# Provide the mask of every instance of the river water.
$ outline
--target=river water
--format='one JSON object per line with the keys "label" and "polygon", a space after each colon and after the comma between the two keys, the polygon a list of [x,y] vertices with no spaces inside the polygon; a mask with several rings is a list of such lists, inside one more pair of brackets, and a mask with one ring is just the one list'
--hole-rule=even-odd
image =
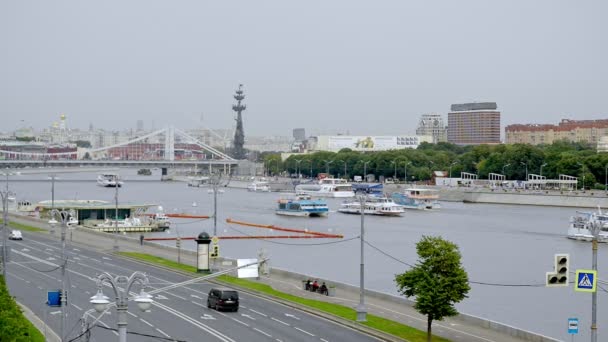
{"label": "river water", "polygon": [[[591,244],[565,239],[569,217],[575,214],[575,209],[566,208],[443,202],[443,208],[435,211],[408,211],[401,217],[365,217],[365,236],[370,245],[365,249],[366,288],[397,295],[394,276],[409,269],[405,263],[414,264],[417,259],[415,244],[424,235],[438,235],[455,243],[460,247],[464,265],[471,281],[507,285],[543,285],[545,274],[553,268],[554,253],[570,253],[570,269],[591,268]],[[225,223],[225,218],[256,223],[342,234],[344,239],[221,240],[220,245],[222,256],[232,258],[255,258],[262,247],[271,259],[271,266],[355,285],[359,285],[360,241],[356,238],[360,233],[360,216],[336,213],[341,200],[328,199],[331,212],[328,218],[306,218],[278,216],[274,214],[277,199],[286,196],[278,193],[252,193],[242,189],[224,188],[225,192],[218,195],[218,236],[233,236],[287,234]],[[570,340],[567,330],[567,318],[579,317],[580,334],[576,339],[587,339],[591,317],[591,294],[574,292],[572,288],[546,288],[542,286],[504,286],[472,284],[469,297],[457,305],[459,311],[493,320],[563,340]],[[181,212],[213,215],[213,195],[208,193],[207,188],[193,188],[182,182],[160,182],[156,170],[153,176],[137,176],[135,170],[121,170],[126,185],[119,190],[119,202],[162,204],[166,212]],[[114,189],[97,187],[95,174],[61,174],[55,186],[55,199],[90,199],[114,201]],[[17,197],[35,202],[51,198],[51,185],[45,174],[14,176],[9,188],[17,193]],[[172,230],[161,233],[147,233],[146,237],[195,236],[202,231],[213,232],[213,220],[173,219]],[[608,293],[600,291],[598,295],[599,341],[607,338],[608,310],[602,303],[608,298]],[[608,246],[600,245],[598,261],[600,279],[606,279]],[[195,241],[183,241],[182,248],[195,249]]]}

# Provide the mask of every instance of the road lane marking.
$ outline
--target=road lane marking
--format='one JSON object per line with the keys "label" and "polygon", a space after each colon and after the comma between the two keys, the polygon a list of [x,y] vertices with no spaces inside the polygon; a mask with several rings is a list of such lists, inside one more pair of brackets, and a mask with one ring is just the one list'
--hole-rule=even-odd
{"label": "road lane marking", "polygon": [[248,324],[233,317],[231,317],[233,320],[245,326],[249,327],[249,324]]}
{"label": "road lane marking", "polygon": [[252,329],[268,337],[272,338],[272,335],[269,334],[257,328],[254,328]]}
{"label": "road lane marking", "polygon": [[157,331],[168,338],[170,338],[170,335],[167,334],[163,331],[157,328],[155,328]]}
{"label": "road lane marking", "polygon": [[194,298],[201,299],[203,299],[201,297],[197,295],[191,294],[190,296]]}
{"label": "road lane marking", "polygon": [[203,314],[205,315],[201,316],[201,319],[208,320],[216,320],[216,318],[208,314]]}
{"label": "road lane marking", "polygon": [[294,327],[294,329],[298,330],[313,337],[315,336],[315,335],[311,333],[297,327]]}
{"label": "road lane marking", "polygon": [[284,325],[289,326],[290,326],[290,324],[282,321],[273,317],[271,317],[271,319]]}
{"label": "road lane marking", "polygon": [[301,319],[292,314],[285,313],[285,316],[290,317],[297,320],[299,320]]}
{"label": "road lane marking", "polygon": [[320,338],[321,341],[325,342],[329,342],[329,341],[323,338]]}
{"label": "road lane marking", "polygon": [[109,329],[117,336],[119,336],[118,332],[117,332],[111,328],[105,323],[103,321],[99,320],[98,322],[101,324],[105,327]]}
{"label": "road lane marking", "polygon": [[187,300],[186,298],[175,294],[169,293],[169,295],[171,295],[175,297],[183,300]]}
{"label": "road lane marking", "polygon": [[102,259],[105,260],[112,260],[112,259],[108,257],[102,256]]}
{"label": "road lane marking", "polygon": [[169,299],[165,296],[158,294],[157,295],[155,298],[156,299],[162,300],[166,300]]}
{"label": "road lane marking", "polygon": [[74,248],[73,247],[73,251],[80,252],[80,249]]}
{"label": "road lane marking", "polygon": [[141,321],[146,324],[150,326],[150,327],[154,327],[155,326],[145,320],[141,318],[140,317],[140,321]]}
{"label": "road lane marking", "polygon": [[254,320],[256,319],[251,316],[247,314],[241,314],[241,316],[246,317],[252,320]]}
{"label": "road lane marking", "polygon": [[138,318],[138,316],[128,311],[127,310],[127,314],[131,315],[133,317]]}
{"label": "road lane marking", "polygon": [[265,314],[252,309],[248,309],[251,311],[262,316],[267,317],[269,317]]}
{"label": "road lane marking", "polygon": [[72,303],[70,304],[79,310],[82,311],[83,311],[83,309],[76,305]]}
{"label": "road lane marking", "polygon": [[205,305],[192,301],[191,303],[201,307],[207,307]]}
{"label": "road lane marking", "polygon": [[62,312],[60,311],[54,311],[49,313],[52,315],[60,314]]}

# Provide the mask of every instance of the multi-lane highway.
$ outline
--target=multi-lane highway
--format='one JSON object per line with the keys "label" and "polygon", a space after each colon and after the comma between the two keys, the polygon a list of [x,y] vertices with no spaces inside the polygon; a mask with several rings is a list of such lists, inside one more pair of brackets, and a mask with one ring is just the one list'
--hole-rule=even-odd
{"label": "multi-lane highway", "polygon": [[[241,306],[239,312],[218,312],[206,307],[207,292],[214,285],[207,283],[195,283],[155,294],[152,309],[148,312],[141,312],[134,302],[129,302],[128,323],[129,341],[252,341],[376,341],[372,337],[289,307],[241,292]],[[60,308],[46,306],[47,290],[61,289],[61,273],[59,268],[61,256],[61,247],[59,242],[41,235],[24,232],[24,241],[9,241],[12,250],[11,259],[7,269],[7,283],[11,293],[17,300],[30,308],[58,334],[60,333]],[[85,312],[91,309],[90,299],[97,291],[96,276],[102,272],[128,276],[137,271],[146,272],[150,281],[149,291],[191,279],[184,276],[90,250],[82,246],[70,245],[65,249],[68,261],[66,286],[69,290],[68,297],[67,341],[74,339],[83,331],[82,318]],[[116,310],[112,307],[90,330],[90,341],[108,341],[117,340]],[[104,294],[113,300],[114,293],[110,287],[104,287]],[[136,284],[131,291],[140,291]],[[93,317],[88,316],[87,322],[93,321]]]}

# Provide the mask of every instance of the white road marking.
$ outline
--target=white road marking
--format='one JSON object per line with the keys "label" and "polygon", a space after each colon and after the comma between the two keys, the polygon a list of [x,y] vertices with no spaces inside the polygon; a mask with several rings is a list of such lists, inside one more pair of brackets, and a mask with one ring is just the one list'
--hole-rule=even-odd
{"label": "white road marking", "polygon": [[73,248],[73,251],[80,252],[80,250],[76,248]]}
{"label": "white road marking", "polygon": [[205,315],[201,316],[201,319],[208,320],[215,320],[216,318],[208,314],[203,314]]}
{"label": "white road marking", "polygon": [[22,248],[21,250],[24,252],[28,252],[31,251],[27,248]]}
{"label": "white road marking", "polygon": [[170,335],[167,334],[163,331],[157,328],[155,328],[158,332],[162,334],[168,338],[170,338]]}
{"label": "white road marking", "polygon": [[294,327],[295,329],[300,331],[304,333],[314,337],[315,335],[311,333],[297,327]]}
{"label": "white road marking", "polygon": [[54,311],[49,313],[52,315],[60,314],[62,312],[60,311]]}
{"label": "white road marking", "polygon": [[57,260],[53,257],[49,257],[45,260],[53,261],[51,260]]}
{"label": "white road marking", "polygon": [[[99,323],[101,323],[104,327],[109,328],[110,328],[107,324],[100,320]],[[110,330],[117,336],[119,336],[118,332],[117,332],[113,330]]]}
{"label": "white road marking", "polygon": [[320,338],[321,341],[325,342],[329,342],[329,341],[323,338]]}
{"label": "white road marking", "polygon": [[167,300],[168,298],[162,295],[158,294],[155,298],[156,299],[163,300]]}
{"label": "white road marking", "polygon": [[249,310],[251,311],[262,316],[267,317],[269,317],[265,314],[252,309]]}
{"label": "white road marking", "polygon": [[39,286],[36,287],[41,290],[43,289],[43,288]]}
{"label": "white road marking", "polygon": [[72,259],[76,260],[80,260],[82,259],[78,257],[74,257]]}
{"label": "white road marking", "polygon": [[241,316],[246,317],[252,320],[254,320],[256,319],[251,316],[247,314],[241,314]]}
{"label": "white road marking", "polygon": [[138,316],[128,311],[127,310],[127,314],[131,315],[133,317],[138,318]]}
{"label": "white road marking", "polygon": [[84,292],[89,295],[91,294],[91,292],[87,291]]}
{"label": "white road marking", "polygon": [[297,320],[300,320],[300,318],[296,317],[297,316],[291,314],[285,313],[285,316],[293,318]]}
{"label": "white road marking", "polygon": [[284,325],[289,326],[290,326],[290,324],[277,319],[273,317],[271,317],[271,319]]}
{"label": "white road marking", "polygon": [[83,309],[72,303],[70,304],[79,310],[82,311],[83,311]]}
{"label": "white road marking", "polygon": [[197,295],[191,294],[190,296],[194,298],[201,299],[203,299],[201,297]]}
{"label": "white road marking", "polygon": [[275,340],[278,342],[284,342],[282,340],[278,339]]}
{"label": "white road marking", "polygon": [[140,317],[140,321],[141,321],[146,324],[150,326],[150,327],[154,327],[155,326],[145,320],[141,318]]}
{"label": "white road marking", "polygon": [[272,335],[269,334],[259,329],[255,328],[252,329],[256,331],[257,331],[262,334],[268,337],[272,338]]}
{"label": "white road marking", "polygon": [[102,259],[105,260],[112,260],[112,259],[108,257],[102,256]]}
{"label": "white road marking", "polygon": [[202,307],[207,307],[205,305],[192,301],[191,303]]}
{"label": "white road marking", "polygon": [[171,295],[175,297],[183,300],[187,300],[186,298],[175,294],[169,293]]}
{"label": "white road marking", "polygon": [[233,320],[245,326],[249,327],[249,324],[246,323],[235,318],[231,317]]}

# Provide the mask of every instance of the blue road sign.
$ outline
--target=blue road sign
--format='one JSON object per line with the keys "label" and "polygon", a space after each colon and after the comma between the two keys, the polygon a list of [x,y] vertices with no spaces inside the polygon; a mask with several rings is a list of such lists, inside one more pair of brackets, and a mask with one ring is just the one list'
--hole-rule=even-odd
{"label": "blue road sign", "polygon": [[597,271],[591,270],[576,270],[576,277],[575,290],[582,292],[596,292],[597,278]]}
{"label": "blue road sign", "polygon": [[578,318],[568,318],[568,333],[571,334],[578,334]]}
{"label": "blue road sign", "polygon": [[47,294],[47,305],[55,307],[61,306],[60,298],[61,290],[58,290],[54,291],[48,291]]}

